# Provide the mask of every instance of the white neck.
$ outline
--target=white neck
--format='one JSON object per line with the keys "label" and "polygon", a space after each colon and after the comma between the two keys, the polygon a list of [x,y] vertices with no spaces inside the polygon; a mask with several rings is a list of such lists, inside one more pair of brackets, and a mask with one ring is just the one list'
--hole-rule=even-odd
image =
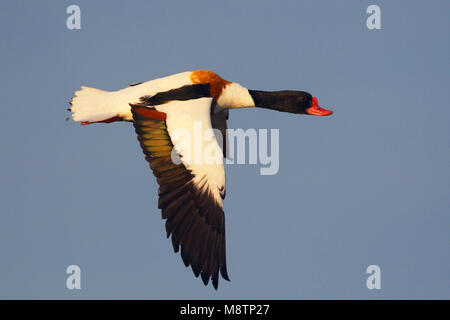
{"label": "white neck", "polygon": [[217,102],[221,107],[226,108],[239,108],[254,107],[255,103],[249,93],[247,88],[243,87],[239,84],[234,82],[229,84],[223,89],[219,98]]}

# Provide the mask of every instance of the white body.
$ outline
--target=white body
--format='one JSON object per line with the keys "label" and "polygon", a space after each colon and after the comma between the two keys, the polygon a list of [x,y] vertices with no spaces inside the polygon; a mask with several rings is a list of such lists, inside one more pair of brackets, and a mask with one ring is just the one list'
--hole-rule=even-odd
{"label": "white body", "polygon": [[75,96],[72,101],[73,121],[88,121],[92,122],[104,120],[116,116],[121,116],[125,120],[132,120],[132,116],[129,103],[138,103],[140,98],[147,95],[153,95],[161,91],[166,91],[175,88],[190,84],[190,72],[181,73],[149,81],[135,86],[131,86],[117,91],[110,92],[88,87],[82,86],[80,90],[75,92]]}
{"label": "white body", "polygon": [[[132,86],[116,91],[106,91],[94,88],[82,86],[80,91],[76,91],[72,103],[73,120],[78,122],[87,121],[91,122],[100,121],[117,116],[121,117],[125,120],[132,121],[132,116],[129,103],[138,103],[140,98],[144,96],[151,96],[157,93],[188,85],[192,85],[191,76],[192,72],[188,71],[145,82],[138,85]],[[254,103],[247,89],[236,83],[230,83],[224,90],[218,100],[218,105],[223,108],[230,108],[253,107]]]}

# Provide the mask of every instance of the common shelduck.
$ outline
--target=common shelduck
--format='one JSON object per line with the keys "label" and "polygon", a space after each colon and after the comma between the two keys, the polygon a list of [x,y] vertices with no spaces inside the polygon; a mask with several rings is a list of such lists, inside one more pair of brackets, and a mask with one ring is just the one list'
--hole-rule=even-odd
{"label": "common shelduck", "polygon": [[[221,149],[220,160],[212,162],[200,161],[184,161],[184,148],[177,148],[174,138],[178,129],[188,130],[183,132],[192,133],[194,122],[200,123],[203,131],[217,129],[224,133],[227,129],[228,109],[255,107],[267,108],[290,113],[323,116],[329,116],[334,112],[319,107],[317,98],[304,91],[266,91],[250,90],[235,82],[226,81],[212,71],[203,70],[185,72],[145,82],[131,84],[126,88],[111,92],[83,86],[76,92],[71,102],[72,119],[84,125],[95,123],[108,123],[118,121],[126,121],[133,122],[140,144],[159,185],[159,197],[158,206],[162,211],[162,218],[167,220],[165,224],[167,237],[171,236],[174,251],[178,252],[181,247],[181,257],[187,268],[190,264],[196,277],[200,275],[205,285],[211,280],[215,290],[218,286],[219,271],[224,279],[229,280],[226,264],[225,239],[225,220],[223,202],[225,195],[225,174]],[[215,147],[227,145],[212,138]],[[174,153],[179,156],[178,161],[174,161]],[[209,147],[203,144],[203,148]]]}

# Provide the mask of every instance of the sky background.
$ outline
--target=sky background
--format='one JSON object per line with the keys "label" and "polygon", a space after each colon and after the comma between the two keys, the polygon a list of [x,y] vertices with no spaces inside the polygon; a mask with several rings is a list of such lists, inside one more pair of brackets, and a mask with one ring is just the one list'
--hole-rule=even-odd
{"label": "sky background", "polygon": [[[450,298],[450,129],[449,86],[450,80],[449,1],[239,1],[3,1],[0,13],[0,87],[3,119],[0,128],[0,298],[117,299],[381,299]],[[280,172],[273,176],[261,176],[257,165],[227,165],[227,196],[225,200],[227,237],[227,261],[231,282],[220,281],[218,291],[196,279],[167,240],[157,204],[157,184],[145,160],[130,123],[85,126],[65,120],[71,97],[81,84],[116,91],[131,82],[145,81],[180,72],[207,68],[248,88],[263,90],[298,89],[308,91],[319,98],[321,106],[336,111],[330,118],[310,117],[259,109],[237,110],[230,113],[229,128],[280,128]],[[66,290],[66,267],[73,264],[81,266],[82,290]],[[81,6],[81,30],[66,29],[66,9],[71,3]],[[373,264],[381,266],[381,290],[366,289],[366,268]],[[381,30],[368,30],[366,8],[372,3],[381,6]]]}

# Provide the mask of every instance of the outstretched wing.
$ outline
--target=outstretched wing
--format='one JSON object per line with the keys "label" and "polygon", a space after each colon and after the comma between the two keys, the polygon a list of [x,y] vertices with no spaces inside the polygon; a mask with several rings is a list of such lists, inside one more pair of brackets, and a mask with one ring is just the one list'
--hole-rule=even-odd
{"label": "outstretched wing", "polygon": [[[219,162],[207,161],[203,158],[198,161],[198,150],[186,148],[186,144],[181,147],[172,137],[191,135],[193,139],[200,125],[203,138],[205,132],[211,129],[211,120],[210,113],[212,98],[200,98],[183,101],[173,101],[152,107],[143,98],[140,104],[131,105],[134,126],[141,146],[160,187],[158,192],[159,196],[158,206],[162,211],[162,218],[166,220],[167,237],[171,236],[174,251],[178,252],[181,247],[181,255],[185,265],[190,265],[196,277],[200,275],[206,286],[211,277],[213,285],[217,290],[219,270],[224,279],[229,280],[226,265],[225,238],[225,220],[222,200],[225,195],[225,175],[221,153]],[[207,151],[221,152],[213,135],[207,142],[203,141],[201,149],[202,156]],[[177,156],[181,156],[181,163],[176,161]],[[199,145],[193,140],[193,146]],[[189,151],[191,157],[187,160]]]}

